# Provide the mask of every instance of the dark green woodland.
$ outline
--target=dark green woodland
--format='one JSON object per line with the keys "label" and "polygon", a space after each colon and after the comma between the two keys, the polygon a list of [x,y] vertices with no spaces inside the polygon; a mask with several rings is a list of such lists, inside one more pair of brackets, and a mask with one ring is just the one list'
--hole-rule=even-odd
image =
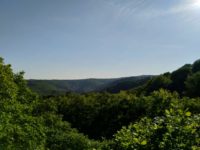
{"label": "dark green woodland", "polygon": [[14,73],[10,64],[5,64],[2,58],[0,60],[0,149],[3,150],[160,150],[200,150],[200,60],[195,61],[193,64],[187,64],[172,72],[167,72],[157,76],[144,76],[115,79],[100,79],[102,80],[93,79],[74,81],[51,80],[47,81],[41,80],[25,80],[23,76],[25,72]]}

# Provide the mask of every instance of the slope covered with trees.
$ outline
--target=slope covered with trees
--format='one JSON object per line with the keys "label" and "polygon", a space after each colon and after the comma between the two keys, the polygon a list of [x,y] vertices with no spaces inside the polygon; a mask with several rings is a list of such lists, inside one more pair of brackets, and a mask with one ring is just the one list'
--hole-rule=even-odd
{"label": "slope covered with trees", "polygon": [[82,79],[80,80],[28,80],[28,86],[35,92],[36,92],[41,95],[59,95],[64,94],[67,92],[73,92],[82,93],[87,92],[96,91],[104,87],[110,83],[118,79]]}
{"label": "slope covered with trees", "polygon": [[28,149],[32,150],[55,149],[74,149],[80,150],[87,149],[91,149],[96,147],[98,143],[88,139],[87,137],[82,134],[78,133],[76,129],[71,128],[71,125],[67,122],[63,121],[60,115],[56,113],[56,106],[50,104],[46,106],[40,104],[44,102],[34,93],[27,87],[26,82],[23,78],[23,72],[16,74],[12,73],[11,65],[5,65],[2,58],[0,60],[0,149],[11,150],[15,149],[16,150]]}
{"label": "slope covered with trees", "polygon": [[129,77],[121,78],[112,82],[102,89],[99,91],[105,91],[111,93],[117,93],[121,91],[133,89],[139,86],[143,85],[153,77],[154,76],[148,75],[140,75],[142,76]]}
{"label": "slope covered with trees", "polygon": [[19,73],[13,73],[11,66],[4,64],[3,59],[0,59],[0,149],[33,150],[44,150],[48,149],[53,150],[144,150],[159,150],[157,149],[175,150],[179,149],[196,150],[200,150],[200,115],[199,80],[200,72],[198,61],[191,65],[186,65],[171,73],[167,73],[153,78],[144,85],[133,90],[123,91],[114,94],[106,92],[99,93],[95,92],[81,94],[75,93],[66,93],[65,95],[42,98],[29,89],[26,82],[23,78],[23,72]]}
{"label": "slope covered with trees", "polygon": [[161,88],[168,90],[172,92],[177,91],[181,96],[196,97],[200,96],[200,60],[196,60],[193,64],[187,64],[176,70],[171,73],[168,72],[161,75],[155,77],[151,80],[148,81],[145,85],[141,86],[136,89],[132,90],[135,91],[135,92],[140,94],[142,93],[147,95],[152,92],[160,89]]}
{"label": "slope covered with trees", "polygon": [[134,77],[115,78],[111,79],[91,79],[71,80],[28,80],[28,86],[35,92],[39,94],[44,96],[55,95],[63,95],[68,92],[84,93],[91,92],[101,92],[105,91],[113,93],[117,93],[121,91],[122,90],[128,90],[137,87],[146,83],[152,76],[136,76]]}

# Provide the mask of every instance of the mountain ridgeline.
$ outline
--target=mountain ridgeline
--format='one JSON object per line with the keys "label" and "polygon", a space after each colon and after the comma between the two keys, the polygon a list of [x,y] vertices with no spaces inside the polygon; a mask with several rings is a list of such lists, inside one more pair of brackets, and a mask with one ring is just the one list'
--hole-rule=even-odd
{"label": "mountain ridgeline", "polygon": [[38,93],[41,95],[62,95],[68,92],[84,93],[91,92],[101,92],[106,91],[112,93],[116,93],[121,91],[122,90],[127,90],[132,89],[141,85],[142,85],[154,76],[146,75],[141,75],[143,76],[126,77],[122,78],[100,79],[92,79],[72,80],[28,80],[28,85],[33,91]]}
{"label": "mountain ridgeline", "polygon": [[150,80],[145,84],[132,90],[134,92],[138,93],[139,95],[142,94],[147,95],[154,91],[156,91],[162,88],[172,92],[176,92],[180,94],[182,96],[196,97],[200,96],[200,60],[198,60],[193,63],[194,64],[186,64],[174,71],[170,73],[171,72],[167,72],[158,76],[155,77]]}
{"label": "mountain ridgeline", "polygon": [[64,94],[68,92],[74,92],[81,93],[90,92],[101,88],[114,81],[116,79],[84,79],[82,80],[28,80],[28,86],[34,91],[40,94],[41,95],[57,95]]}
{"label": "mountain ridgeline", "polygon": [[[183,66],[175,71],[157,76],[145,76],[103,80],[93,79],[73,81],[64,81],[52,80],[48,81],[38,80],[32,80],[28,81],[29,86],[36,86],[35,90],[39,93],[49,95],[47,96],[41,96],[34,92],[27,86],[27,81],[23,79],[24,72],[14,73],[10,64],[5,64],[2,58],[0,58],[0,149],[5,150],[103,150],[200,150],[200,60],[195,61],[193,64],[187,64]],[[94,90],[98,92],[87,92]]]}
{"label": "mountain ridgeline", "polygon": [[[28,86],[35,92],[39,94],[44,96],[51,95],[64,95],[69,92],[83,93],[94,92],[102,92],[117,93],[121,91],[131,91],[137,94],[145,94],[147,95],[154,91],[161,89],[165,89],[171,91],[175,91],[182,95],[193,97],[194,96],[200,96],[199,90],[195,91],[193,90],[200,88],[200,81],[199,77],[200,65],[200,60],[196,60],[193,64],[186,64],[176,70],[172,72],[167,72],[163,74],[157,76],[147,75],[128,77],[121,78],[105,79],[93,79],[71,80],[28,80]],[[195,83],[194,85],[190,82]]]}

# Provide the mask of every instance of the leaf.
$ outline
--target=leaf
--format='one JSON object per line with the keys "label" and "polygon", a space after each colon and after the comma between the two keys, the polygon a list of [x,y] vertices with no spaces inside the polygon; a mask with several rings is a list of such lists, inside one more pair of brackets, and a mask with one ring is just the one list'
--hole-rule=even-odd
{"label": "leaf", "polygon": [[192,116],[191,115],[191,112],[187,112],[184,114],[188,117]]}
{"label": "leaf", "polygon": [[146,145],[147,143],[146,139],[145,141],[144,139],[141,143],[141,145]]}
{"label": "leaf", "polygon": [[138,138],[133,138],[133,140],[135,143],[139,143],[139,142]]}
{"label": "leaf", "polygon": [[165,110],[166,115],[170,115],[170,114],[169,110]]}

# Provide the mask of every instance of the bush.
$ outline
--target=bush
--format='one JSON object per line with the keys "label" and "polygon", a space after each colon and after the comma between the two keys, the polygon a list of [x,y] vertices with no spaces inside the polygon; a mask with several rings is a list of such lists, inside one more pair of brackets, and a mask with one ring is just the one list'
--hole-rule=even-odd
{"label": "bush", "polygon": [[152,119],[146,117],[142,119],[138,122],[130,125],[127,128],[123,127],[115,136],[115,141],[118,145],[120,150],[135,150],[133,149],[141,150],[145,149],[150,150],[164,149],[168,150],[168,149],[172,150],[183,149],[192,149],[196,150],[200,148],[200,115],[192,115],[188,110],[182,110],[179,106],[178,102],[173,102],[170,109],[165,111],[165,115],[160,117],[156,117]]}
{"label": "bush", "polygon": [[185,81],[186,87],[186,94],[191,97],[199,97],[200,95],[200,72],[198,72],[194,74],[189,77],[188,78],[186,82]]}

